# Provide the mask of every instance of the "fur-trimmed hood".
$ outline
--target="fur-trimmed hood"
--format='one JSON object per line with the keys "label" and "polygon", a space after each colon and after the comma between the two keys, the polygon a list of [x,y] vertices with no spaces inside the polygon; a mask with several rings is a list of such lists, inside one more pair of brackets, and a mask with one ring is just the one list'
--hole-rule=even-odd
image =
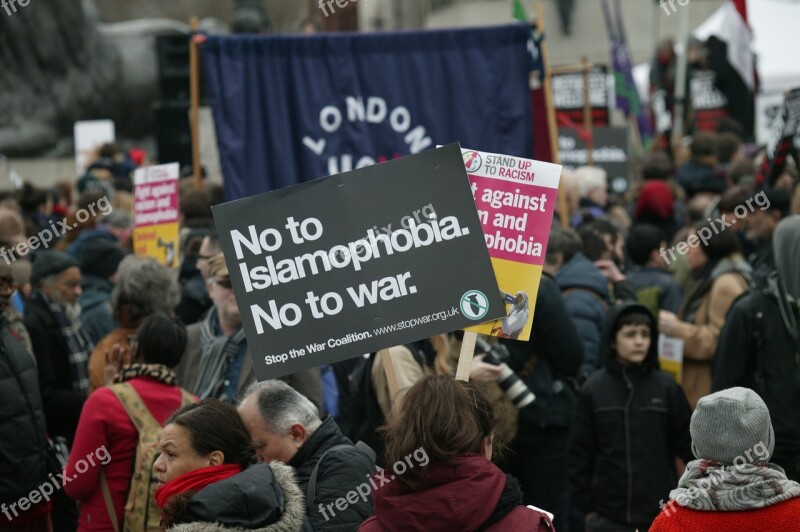
{"label": "fur-trimmed hood", "polygon": [[[187,513],[195,522],[180,524],[167,529],[171,532],[221,532],[251,530],[258,532],[297,532],[305,530],[305,499],[296,482],[294,472],[289,466],[274,462],[268,465],[261,463],[252,466],[242,473],[208,486],[192,497],[187,508]],[[263,519],[272,515],[271,523],[258,528],[247,527],[247,520]],[[258,510],[258,516],[242,515],[244,508]]]}

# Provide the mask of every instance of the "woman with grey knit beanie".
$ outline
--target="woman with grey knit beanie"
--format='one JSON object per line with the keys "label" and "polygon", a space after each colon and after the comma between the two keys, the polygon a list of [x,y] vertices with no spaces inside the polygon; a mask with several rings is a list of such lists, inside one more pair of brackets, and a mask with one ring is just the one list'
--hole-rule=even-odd
{"label": "woman with grey knit beanie", "polygon": [[689,463],[677,489],[671,491],[670,499],[650,528],[650,532],[663,532],[701,530],[708,532],[742,530],[777,531],[800,530],[800,484],[788,479],[780,465],[768,463],[774,448],[774,433],[768,409],[760,396],[750,389],[738,387],[723,390],[700,399],[691,420],[692,451],[698,459]]}

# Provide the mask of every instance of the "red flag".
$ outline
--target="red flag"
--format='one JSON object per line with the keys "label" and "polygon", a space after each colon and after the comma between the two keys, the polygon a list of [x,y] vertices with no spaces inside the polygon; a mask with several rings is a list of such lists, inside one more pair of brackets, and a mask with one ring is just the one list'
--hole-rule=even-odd
{"label": "red flag", "polygon": [[737,10],[741,15],[745,22],[748,22],[746,0],[732,0]]}
{"label": "red flag", "polygon": [[534,135],[533,136],[534,143],[533,150],[535,160],[558,162],[553,160],[553,154],[551,148],[550,132],[549,132],[547,111],[544,92],[543,88],[531,89],[532,107],[532,115]]}

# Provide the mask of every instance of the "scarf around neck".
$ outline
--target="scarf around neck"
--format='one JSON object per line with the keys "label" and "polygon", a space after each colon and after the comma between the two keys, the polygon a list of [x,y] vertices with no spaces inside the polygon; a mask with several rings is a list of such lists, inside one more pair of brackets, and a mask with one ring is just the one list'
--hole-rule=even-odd
{"label": "scarf around neck", "polygon": [[670,492],[670,496],[678,505],[696,510],[713,511],[732,511],[764,508],[800,496],[800,484],[787,478],[783,469],[779,465],[760,462],[738,465],[729,465],[707,460],[696,460],[687,464],[686,470],[679,482],[678,487]]}
{"label": "scarf around neck", "polygon": [[190,492],[198,492],[209,485],[233,476],[243,471],[242,465],[236,464],[226,464],[224,465],[210,466],[185,473],[166,483],[158,487],[155,494],[156,503],[162,511],[173,497]]}
{"label": "scarf around neck", "polygon": [[193,391],[201,400],[210,397],[215,397],[225,377],[225,373],[231,360],[238,354],[240,347],[246,340],[244,329],[240,326],[236,332],[229,336],[218,333],[217,307],[212,307],[203,321],[201,327],[201,346],[202,351],[199,364],[197,381]]}
{"label": "scarf around neck", "polygon": [[93,342],[82,328],[79,320],[71,320],[67,315],[63,307],[48,298],[44,293],[39,293],[50,311],[67,348],[68,361],[70,366],[72,387],[74,391],[83,392],[88,392],[90,388],[88,369],[89,356],[94,347]]}
{"label": "scarf around neck", "polygon": [[137,377],[147,377],[158,381],[164,384],[172,386],[176,384],[176,376],[173,370],[165,365],[159,364],[154,364],[134,363],[122,368],[118,376],[115,380],[115,383],[122,383]]}

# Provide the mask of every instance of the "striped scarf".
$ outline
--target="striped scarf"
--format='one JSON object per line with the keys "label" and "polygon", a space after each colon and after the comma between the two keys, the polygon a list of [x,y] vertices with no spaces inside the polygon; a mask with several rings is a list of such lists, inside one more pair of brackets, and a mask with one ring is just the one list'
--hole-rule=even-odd
{"label": "striped scarf", "polygon": [[52,301],[43,294],[41,294],[54,318],[58,327],[59,331],[67,346],[69,364],[71,369],[72,385],[74,391],[88,392],[90,387],[88,372],[88,364],[89,356],[95,345],[87,334],[83,331],[79,320],[69,320],[62,306]]}
{"label": "striped scarf", "polygon": [[728,465],[706,460],[696,460],[687,464],[686,470],[676,489],[671,491],[670,496],[678,505],[697,510],[710,511],[714,510],[725,511],[747,510],[767,507],[792,498],[800,496],[800,484],[787,479],[784,470],[778,465],[759,462],[739,465]]}
{"label": "striped scarf", "polygon": [[193,392],[202,400],[208,397],[216,397],[224,381],[226,372],[231,360],[237,355],[242,344],[246,339],[242,326],[233,334],[229,336],[219,334],[217,325],[218,321],[216,307],[212,307],[201,324],[201,347],[202,351],[199,363],[198,376]]}

